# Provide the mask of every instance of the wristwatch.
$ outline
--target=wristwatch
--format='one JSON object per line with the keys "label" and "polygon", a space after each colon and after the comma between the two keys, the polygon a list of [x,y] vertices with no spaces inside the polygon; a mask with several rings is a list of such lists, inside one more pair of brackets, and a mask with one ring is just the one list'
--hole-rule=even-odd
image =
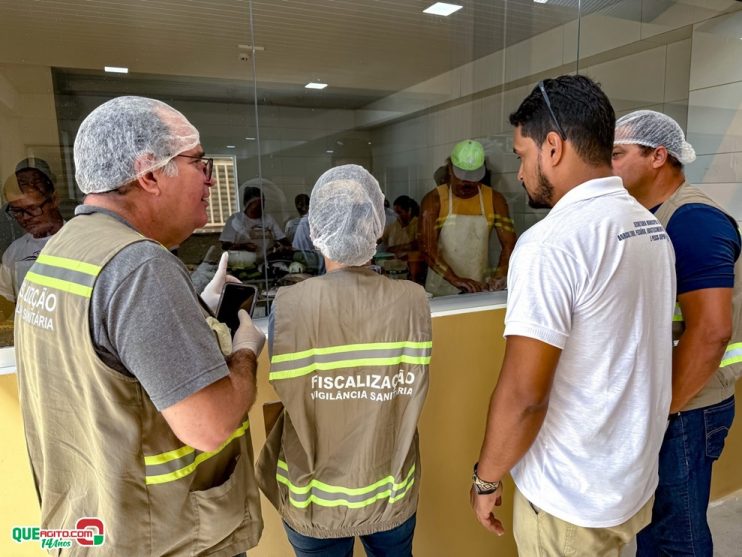
{"label": "wristwatch", "polygon": [[486,495],[494,493],[498,488],[500,484],[500,481],[489,482],[485,481],[478,477],[477,473],[478,463],[475,463],[472,478],[473,486],[475,490],[478,495]]}

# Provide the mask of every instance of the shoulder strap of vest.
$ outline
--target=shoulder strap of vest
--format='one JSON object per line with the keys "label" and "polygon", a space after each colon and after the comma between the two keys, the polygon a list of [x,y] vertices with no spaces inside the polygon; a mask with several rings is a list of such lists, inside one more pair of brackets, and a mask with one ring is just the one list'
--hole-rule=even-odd
{"label": "shoulder strap of vest", "polygon": [[704,204],[715,208],[721,211],[734,222],[734,219],[719,204],[714,201],[705,193],[697,187],[685,182],[660,206],[655,215],[656,217],[664,227],[666,227],[676,210],[682,206],[691,203]]}

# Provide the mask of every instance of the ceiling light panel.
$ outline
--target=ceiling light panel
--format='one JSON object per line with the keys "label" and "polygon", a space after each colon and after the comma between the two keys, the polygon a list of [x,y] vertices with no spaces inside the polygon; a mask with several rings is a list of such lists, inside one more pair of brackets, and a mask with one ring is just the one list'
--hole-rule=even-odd
{"label": "ceiling light panel", "polygon": [[424,10],[423,9],[423,14],[424,13],[442,16],[448,16],[457,11],[461,9],[464,6],[459,5],[441,2],[436,2]]}

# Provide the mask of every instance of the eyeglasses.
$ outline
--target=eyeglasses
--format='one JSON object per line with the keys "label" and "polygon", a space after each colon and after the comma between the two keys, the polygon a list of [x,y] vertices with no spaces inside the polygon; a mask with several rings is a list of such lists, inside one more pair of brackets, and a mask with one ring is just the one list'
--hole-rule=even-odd
{"label": "eyeglasses", "polygon": [[42,215],[44,206],[51,201],[51,198],[46,198],[44,201],[36,205],[28,206],[24,208],[18,207],[14,207],[9,204],[5,206],[5,212],[9,215],[16,219],[24,217],[36,217]]}
{"label": "eyeglasses", "polygon": [[213,171],[214,162],[213,158],[206,158],[198,156],[180,154],[175,157],[183,157],[198,160],[202,163],[203,167],[202,169],[207,180],[211,180]]}
{"label": "eyeglasses", "polygon": [[566,141],[567,137],[556,116],[553,110],[547,93],[543,81],[539,81],[538,86],[553,121],[562,140]]}

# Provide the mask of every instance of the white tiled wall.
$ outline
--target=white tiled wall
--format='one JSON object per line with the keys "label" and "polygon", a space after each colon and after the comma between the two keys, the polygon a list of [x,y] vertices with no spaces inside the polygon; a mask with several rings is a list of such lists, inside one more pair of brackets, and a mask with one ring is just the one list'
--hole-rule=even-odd
{"label": "white tiled wall", "polygon": [[696,161],[687,167],[687,177],[691,182],[702,186],[713,198],[724,206],[738,221],[742,221],[742,62],[742,11],[718,17],[694,26],[692,41],[692,61],[690,75],[690,91],[688,103],[688,140],[694,147],[698,156]]}
{"label": "white tiled wall", "polygon": [[[494,185],[507,199],[517,230],[522,231],[544,216],[546,212],[529,208],[522,188],[516,177],[518,163],[512,152],[512,129],[507,118],[535,85],[535,81],[505,90],[497,86],[488,95],[471,99],[376,129],[371,134],[374,146],[373,167],[390,199],[406,193],[419,201],[434,186],[433,173],[445,160],[455,143],[466,138],[478,139],[485,146],[490,166],[496,174]],[[656,47],[639,54],[633,54],[582,68],[581,72],[601,82],[619,114],[640,108],[652,108],[669,113],[685,125],[687,110],[688,80],[690,60],[690,39],[686,39],[673,43]],[[530,56],[530,51],[519,47],[517,56],[505,56],[509,60]],[[553,62],[561,67],[561,57]],[[527,64],[519,64],[521,73]]]}

